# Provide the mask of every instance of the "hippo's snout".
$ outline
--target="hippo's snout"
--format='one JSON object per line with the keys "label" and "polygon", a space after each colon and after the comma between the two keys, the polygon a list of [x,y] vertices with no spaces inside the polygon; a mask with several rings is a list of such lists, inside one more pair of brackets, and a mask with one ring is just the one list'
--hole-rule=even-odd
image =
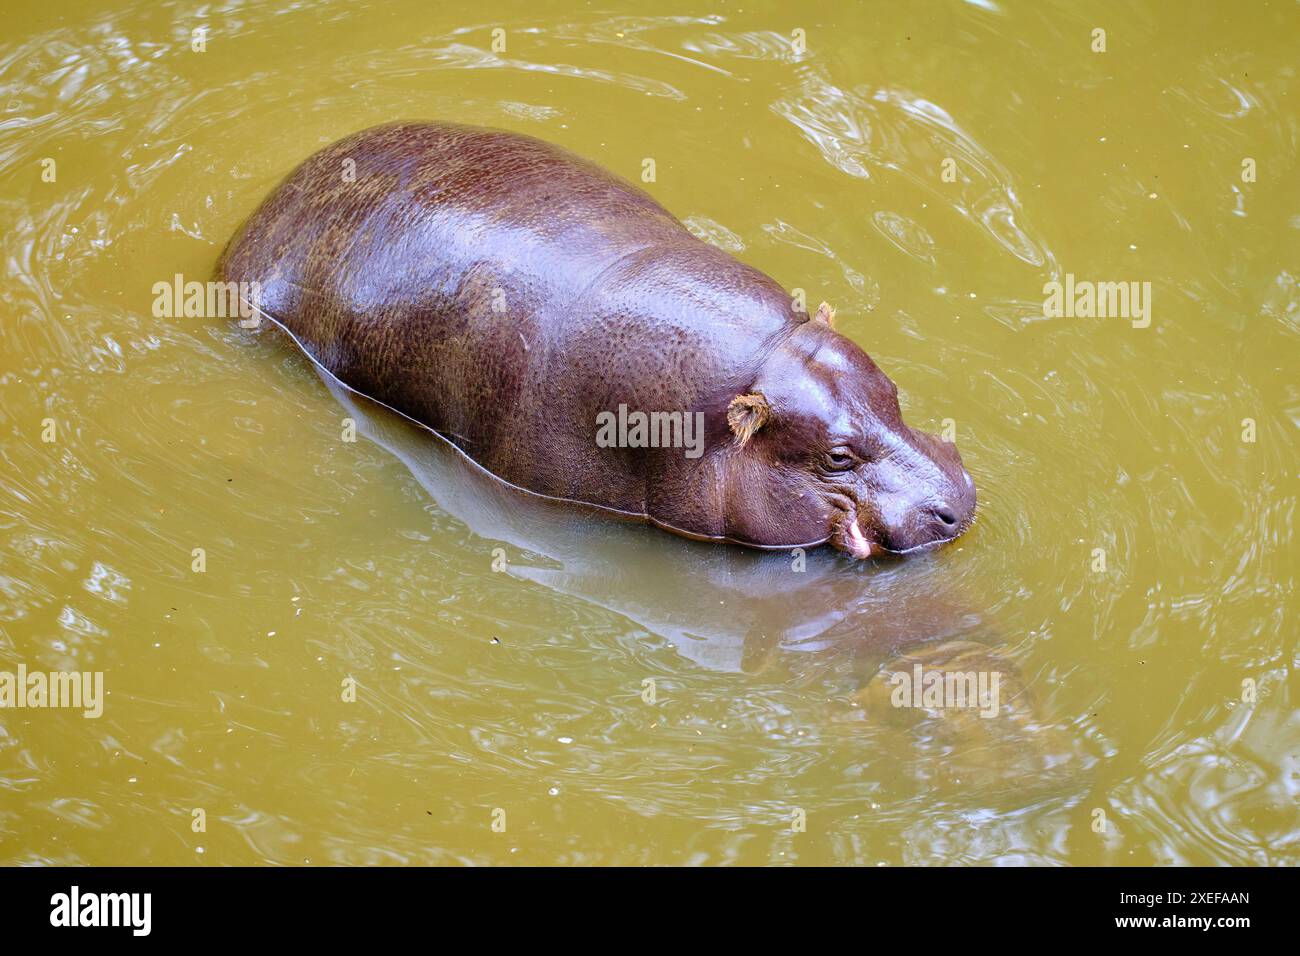
{"label": "hippo's snout", "polygon": [[875,515],[875,527],[863,528],[867,535],[874,538],[881,550],[896,553],[907,553],[936,547],[959,537],[974,523],[977,501],[974,481],[963,465],[955,445],[934,435],[910,430],[911,442],[889,461],[871,472],[864,484],[860,513]]}
{"label": "hippo's snout", "polygon": [[952,483],[951,493],[929,506],[928,511],[934,527],[935,541],[940,542],[951,540],[963,534],[973,523],[976,509],[976,495],[974,482],[968,472],[958,464],[961,474],[960,479]]}

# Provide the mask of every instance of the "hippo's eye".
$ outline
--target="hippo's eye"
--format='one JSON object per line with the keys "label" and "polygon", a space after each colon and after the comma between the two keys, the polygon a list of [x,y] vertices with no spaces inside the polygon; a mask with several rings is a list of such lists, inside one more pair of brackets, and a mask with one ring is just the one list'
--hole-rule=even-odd
{"label": "hippo's eye", "polygon": [[842,471],[850,469],[854,465],[855,459],[853,455],[849,449],[842,447],[837,447],[831,450],[827,457],[827,461],[830,468],[835,471]]}

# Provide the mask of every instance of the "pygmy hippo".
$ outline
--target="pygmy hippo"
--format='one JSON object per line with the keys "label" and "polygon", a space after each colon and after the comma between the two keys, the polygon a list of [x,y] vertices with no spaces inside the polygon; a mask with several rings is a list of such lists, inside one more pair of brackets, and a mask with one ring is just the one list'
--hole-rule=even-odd
{"label": "pygmy hippo", "polygon": [[901,419],[896,386],[861,348],[832,328],[833,311],[825,304],[810,317],[773,279],[696,237],[645,192],[555,145],[511,132],[436,122],[403,122],[357,132],[309,157],[263,202],[228,245],[218,266],[221,279],[255,287],[257,309],[287,330],[314,360],[344,384],[430,427],[493,475],[527,491],[644,519],[680,535],[765,548],[810,547],[828,542],[856,557],[917,550],[953,539],[973,522],[976,489],[953,444],[909,428]]}

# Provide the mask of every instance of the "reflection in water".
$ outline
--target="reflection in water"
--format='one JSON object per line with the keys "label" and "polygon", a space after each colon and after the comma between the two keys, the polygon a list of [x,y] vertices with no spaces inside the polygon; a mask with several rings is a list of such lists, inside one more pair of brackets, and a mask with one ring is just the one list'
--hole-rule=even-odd
{"label": "reflection in water", "polygon": [[646,526],[622,522],[605,514],[556,504],[501,484],[435,436],[331,381],[331,390],[363,432],[402,461],[437,504],[480,537],[510,544],[525,556],[506,565],[510,575],[601,605],[668,639],[679,652],[699,665],[725,671],[754,670],[776,651],[812,651],[843,644],[864,652],[886,655],[901,646],[956,637],[978,627],[977,619],[960,614],[946,604],[941,593],[915,591],[902,567],[856,570],[852,562],[827,548],[776,554],[681,541]]}
{"label": "reflection in water", "polygon": [[[977,640],[1000,638],[963,597],[934,575],[921,585],[911,563],[888,559],[864,565],[827,548],[776,554],[681,541],[643,525],[620,522],[604,514],[560,505],[502,484],[441,438],[341,385],[321,369],[319,373],[360,431],[402,461],[441,509],[467,525],[479,537],[511,545],[522,557],[500,565],[512,577],[593,603],[635,621],[697,665],[720,671],[767,675],[775,666],[786,678],[807,686],[811,672],[825,671],[827,658],[845,660],[869,683],[854,695],[866,719],[888,725],[907,725],[915,751],[898,766],[924,780],[943,773],[968,790],[986,790],[1013,769],[1022,792],[1079,772],[1086,763],[1080,743],[1064,728],[1046,723],[1014,661]],[[978,706],[961,706],[918,728],[921,712],[898,709],[884,688],[891,674],[917,666],[936,671],[966,671],[1000,675],[1001,705],[982,715]]]}
{"label": "reflection in water", "polygon": [[[1300,329],[1295,168],[1300,151],[1294,8],[1276,4],[1247,17],[1112,7],[1106,21],[1142,58],[1087,53],[1088,17],[1066,4],[830,5],[798,46],[775,6],[704,17],[671,1],[662,15],[518,13],[491,0],[468,23],[453,10],[400,0],[374,18],[362,4],[127,4],[108,14],[88,0],[66,0],[56,16],[34,8],[9,15],[0,63],[0,668],[103,669],[108,702],[100,721],[41,711],[0,718],[0,861],[90,863],[769,863],[1294,863],[1300,860],[1294,465],[1300,402],[1292,366]],[[906,417],[935,432],[951,424],[981,491],[981,520],[956,546],[914,559],[856,565],[834,552],[768,555],[682,542],[656,531],[519,498],[410,425],[345,393],[335,402],[280,336],[150,312],[154,282],[205,277],[236,224],[302,156],[355,129],[400,117],[438,118],[514,128],[558,142],[633,180],[655,158],[654,195],[705,238],[839,310],[839,322],[899,383]],[[1042,316],[1041,285],[1058,274],[1153,283],[1153,327]],[[1004,674],[999,717],[885,703],[891,675],[919,665],[932,671]],[[340,415],[352,416],[377,443],[340,440]],[[496,806],[509,808],[508,836],[485,829]],[[209,833],[189,831],[192,807],[209,808]],[[345,676],[362,688],[355,706],[338,701]],[[791,808],[808,810],[808,833],[790,833]]]}

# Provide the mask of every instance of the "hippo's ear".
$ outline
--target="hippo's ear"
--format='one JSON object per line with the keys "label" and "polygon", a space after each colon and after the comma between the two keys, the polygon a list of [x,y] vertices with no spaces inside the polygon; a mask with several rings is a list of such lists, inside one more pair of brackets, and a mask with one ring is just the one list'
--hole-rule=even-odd
{"label": "hippo's ear", "polygon": [[736,396],[729,404],[727,412],[727,422],[741,447],[770,419],[771,409],[764,395],[760,391]]}
{"label": "hippo's ear", "polygon": [[816,313],[813,317],[813,321],[817,321],[822,323],[829,327],[833,327],[835,311],[828,303],[823,301],[820,305]]}

